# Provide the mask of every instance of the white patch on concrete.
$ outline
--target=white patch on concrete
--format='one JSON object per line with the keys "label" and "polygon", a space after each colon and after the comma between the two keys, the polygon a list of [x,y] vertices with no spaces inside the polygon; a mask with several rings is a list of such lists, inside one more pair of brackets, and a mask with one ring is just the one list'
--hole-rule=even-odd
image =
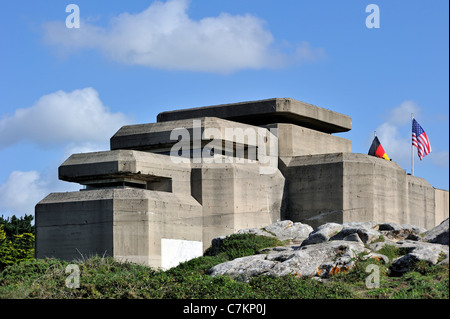
{"label": "white patch on concrete", "polygon": [[161,267],[164,269],[168,269],[177,266],[178,264],[203,255],[203,245],[201,241],[192,241],[175,239],[171,239],[161,238]]}

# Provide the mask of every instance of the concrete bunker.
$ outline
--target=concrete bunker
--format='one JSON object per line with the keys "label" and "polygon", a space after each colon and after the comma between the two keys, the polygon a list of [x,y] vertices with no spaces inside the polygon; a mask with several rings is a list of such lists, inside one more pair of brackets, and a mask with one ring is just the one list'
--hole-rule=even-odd
{"label": "concrete bunker", "polygon": [[59,168],[59,178],[65,181],[78,183],[87,187],[77,192],[51,193],[36,205],[36,258],[54,257],[70,260],[82,255],[105,254],[121,260],[128,260],[156,267],[170,268],[182,261],[201,255],[214,237],[233,233],[240,229],[262,227],[282,219],[306,223],[314,227],[327,222],[367,221],[409,223],[428,228],[435,226],[448,217],[448,191],[435,189],[422,178],[409,176],[395,163],[363,154],[352,153],[351,141],[335,134],[351,131],[352,122],[349,116],[288,98],[270,99],[171,111],[159,113],[156,123],[123,126],[110,138],[110,151],[71,155]]}

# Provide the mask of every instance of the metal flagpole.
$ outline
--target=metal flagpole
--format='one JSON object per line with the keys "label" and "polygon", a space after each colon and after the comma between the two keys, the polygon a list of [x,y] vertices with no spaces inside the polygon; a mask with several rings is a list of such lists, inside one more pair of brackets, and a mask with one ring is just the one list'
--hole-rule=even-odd
{"label": "metal flagpole", "polygon": [[413,177],[414,175],[414,147],[412,143],[412,136],[413,132],[412,125],[414,117],[413,113],[411,113],[411,173]]}

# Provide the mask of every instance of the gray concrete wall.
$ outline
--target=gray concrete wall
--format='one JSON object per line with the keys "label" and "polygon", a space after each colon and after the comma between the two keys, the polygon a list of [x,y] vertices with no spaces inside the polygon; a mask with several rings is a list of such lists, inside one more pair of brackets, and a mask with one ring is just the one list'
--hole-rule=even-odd
{"label": "gray concrete wall", "polygon": [[[83,256],[102,255],[112,256],[119,260],[126,260],[156,267],[161,267],[161,262],[167,252],[161,250],[162,239],[176,239],[188,242],[202,242],[202,210],[200,204],[188,195],[128,188],[120,189],[106,189],[61,193],[52,193],[36,205],[36,258],[54,257],[70,261]],[[201,249],[193,253],[198,257],[202,253]]]}
{"label": "gray concrete wall", "polygon": [[305,222],[315,227],[323,223],[334,221],[342,224],[343,199],[342,194],[343,182],[342,178],[343,174],[343,166],[339,154],[325,154],[327,155],[308,156],[286,157],[280,158],[280,170],[285,177],[287,182],[286,195],[286,213],[283,219],[290,219],[294,221]]}
{"label": "gray concrete wall", "polygon": [[396,163],[363,154],[347,153],[329,154],[283,158],[280,162],[280,168],[288,181],[288,212],[287,217],[295,221],[305,222],[314,227],[329,221],[339,222],[364,221],[391,222],[412,224],[426,228],[431,228],[440,223],[448,214],[448,205],[444,207],[449,191],[437,191],[422,178],[407,175],[401,167]]}
{"label": "gray concrete wall", "polygon": [[343,158],[344,172],[344,186],[343,190],[344,206],[344,220],[359,221],[373,220],[383,222],[393,222],[407,224],[412,224],[428,228],[435,227],[435,221],[434,188],[422,178],[407,175],[397,163],[362,154],[344,154]]}
{"label": "gray concrete wall", "polygon": [[352,152],[352,144],[350,140],[334,135],[291,124],[279,123],[263,126],[267,128],[276,128],[278,133],[278,152],[280,157],[297,156],[323,154],[341,152]]}
{"label": "gray concrete wall", "polygon": [[284,185],[285,179],[278,170],[273,174],[260,174],[260,164],[198,164],[193,166],[192,183],[193,195],[203,207],[203,236],[204,250],[210,246],[212,238],[233,233],[240,229],[258,227],[262,227],[280,219],[280,211],[282,203]]}
{"label": "gray concrete wall", "polygon": [[435,224],[437,225],[442,221],[448,218],[449,218],[449,191],[435,188]]}
{"label": "gray concrete wall", "polygon": [[83,192],[51,193],[37,204],[35,210],[35,220],[36,234],[35,253],[37,258],[54,257],[70,261],[83,256],[101,255],[106,254],[113,257],[113,202],[110,189],[92,192]]}

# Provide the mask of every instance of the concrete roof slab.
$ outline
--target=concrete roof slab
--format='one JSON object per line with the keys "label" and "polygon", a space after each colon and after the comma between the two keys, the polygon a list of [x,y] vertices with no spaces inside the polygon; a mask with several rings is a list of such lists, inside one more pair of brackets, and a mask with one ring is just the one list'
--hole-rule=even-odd
{"label": "concrete roof slab", "polygon": [[59,168],[59,179],[71,182],[84,183],[93,180],[122,177],[122,178],[129,177],[140,180],[148,181],[160,178],[171,178],[178,176],[188,177],[190,173],[190,164],[184,163],[173,163],[169,156],[151,153],[129,150],[116,150],[114,151],[107,151],[77,154],[71,155]]}
{"label": "concrete roof slab", "polygon": [[159,113],[157,117],[157,122],[163,122],[204,117],[216,117],[252,125],[262,125],[274,123],[290,123],[328,133],[332,133],[345,132],[351,130],[352,125],[352,121],[349,116],[293,99],[287,98],[275,98],[271,99],[210,106],[170,111]]}

